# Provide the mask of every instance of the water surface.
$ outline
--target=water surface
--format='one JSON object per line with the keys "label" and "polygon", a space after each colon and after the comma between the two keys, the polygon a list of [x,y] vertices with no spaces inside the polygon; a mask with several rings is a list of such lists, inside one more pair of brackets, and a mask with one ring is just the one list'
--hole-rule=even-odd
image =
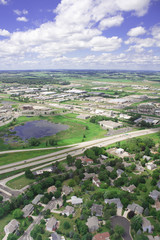
{"label": "water surface", "polygon": [[11,131],[15,131],[16,132],[15,135],[20,137],[20,138],[24,140],[29,139],[33,137],[38,138],[47,137],[45,136],[50,136],[54,135],[59,132],[68,129],[68,126],[66,125],[52,123],[45,120],[40,120],[38,121],[30,121],[25,123],[24,125],[17,126]]}

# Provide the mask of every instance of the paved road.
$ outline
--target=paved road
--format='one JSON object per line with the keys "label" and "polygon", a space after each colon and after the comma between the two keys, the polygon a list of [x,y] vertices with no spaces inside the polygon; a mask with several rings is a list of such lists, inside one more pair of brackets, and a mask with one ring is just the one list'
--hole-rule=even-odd
{"label": "paved road", "polygon": [[[74,144],[72,148],[71,146],[69,149],[60,150],[60,151],[45,155],[37,157],[23,161],[18,162],[1,166],[0,169],[0,174],[1,174],[13,171],[14,170],[22,169],[27,167],[31,167],[35,165],[41,164],[48,162],[53,162],[56,160],[63,160],[66,156],[68,154],[75,155],[73,156],[81,154],[84,150],[86,148],[88,148],[92,146],[100,146],[98,147],[106,146],[115,142],[125,140],[129,138],[136,137],[152,133],[154,133],[160,130],[160,128],[156,128],[158,129],[151,129],[143,130],[122,134],[117,135],[100,139],[80,143],[77,145]],[[42,165],[40,166],[43,167]]]}
{"label": "paved road", "polygon": [[[35,225],[40,223],[41,219],[45,218],[40,214],[37,218],[36,217],[32,223],[24,233],[19,239],[20,240],[32,240],[32,236],[31,238],[30,234]],[[43,211],[44,211],[48,209],[52,210],[54,205],[55,205],[54,201],[52,200],[44,207]]]}
{"label": "paved road", "polygon": [[111,224],[113,228],[117,225],[119,225],[123,227],[125,231],[124,236],[123,234],[123,239],[126,240],[133,240],[130,234],[130,223],[126,218],[119,216],[115,216],[111,218]]}

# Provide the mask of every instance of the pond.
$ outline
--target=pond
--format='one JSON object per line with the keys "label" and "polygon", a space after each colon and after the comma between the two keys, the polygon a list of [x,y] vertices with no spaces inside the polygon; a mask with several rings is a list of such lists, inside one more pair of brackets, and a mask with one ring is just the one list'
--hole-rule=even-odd
{"label": "pond", "polygon": [[17,126],[12,129],[13,132],[17,132],[13,135],[15,135],[19,137],[23,140],[29,139],[33,137],[36,138],[41,138],[43,137],[55,135],[57,133],[61,131],[67,130],[69,126],[65,125],[52,123],[45,120],[39,120],[37,121],[31,121],[27,122],[23,125]]}

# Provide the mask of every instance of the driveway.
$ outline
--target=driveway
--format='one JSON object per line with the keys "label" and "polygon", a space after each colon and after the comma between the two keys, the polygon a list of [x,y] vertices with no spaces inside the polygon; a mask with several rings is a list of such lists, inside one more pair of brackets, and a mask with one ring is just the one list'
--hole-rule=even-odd
{"label": "driveway", "polygon": [[118,216],[115,216],[111,218],[111,224],[113,228],[117,225],[119,225],[123,227],[125,232],[123,236],[123,239],[126,240],[132,240],[132,238],[130,234],[130,223],[126,218]]}

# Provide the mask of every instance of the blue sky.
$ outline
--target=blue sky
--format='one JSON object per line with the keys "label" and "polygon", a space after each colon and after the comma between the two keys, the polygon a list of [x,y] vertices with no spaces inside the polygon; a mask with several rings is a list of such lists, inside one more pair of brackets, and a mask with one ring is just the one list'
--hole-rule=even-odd
{"label": "blue sky", "polygon": [[120,69],[143,70],[160,70],[160,0],[84,0],[86,1],[75,0],[0,0],[0,70],[25,69]]}

